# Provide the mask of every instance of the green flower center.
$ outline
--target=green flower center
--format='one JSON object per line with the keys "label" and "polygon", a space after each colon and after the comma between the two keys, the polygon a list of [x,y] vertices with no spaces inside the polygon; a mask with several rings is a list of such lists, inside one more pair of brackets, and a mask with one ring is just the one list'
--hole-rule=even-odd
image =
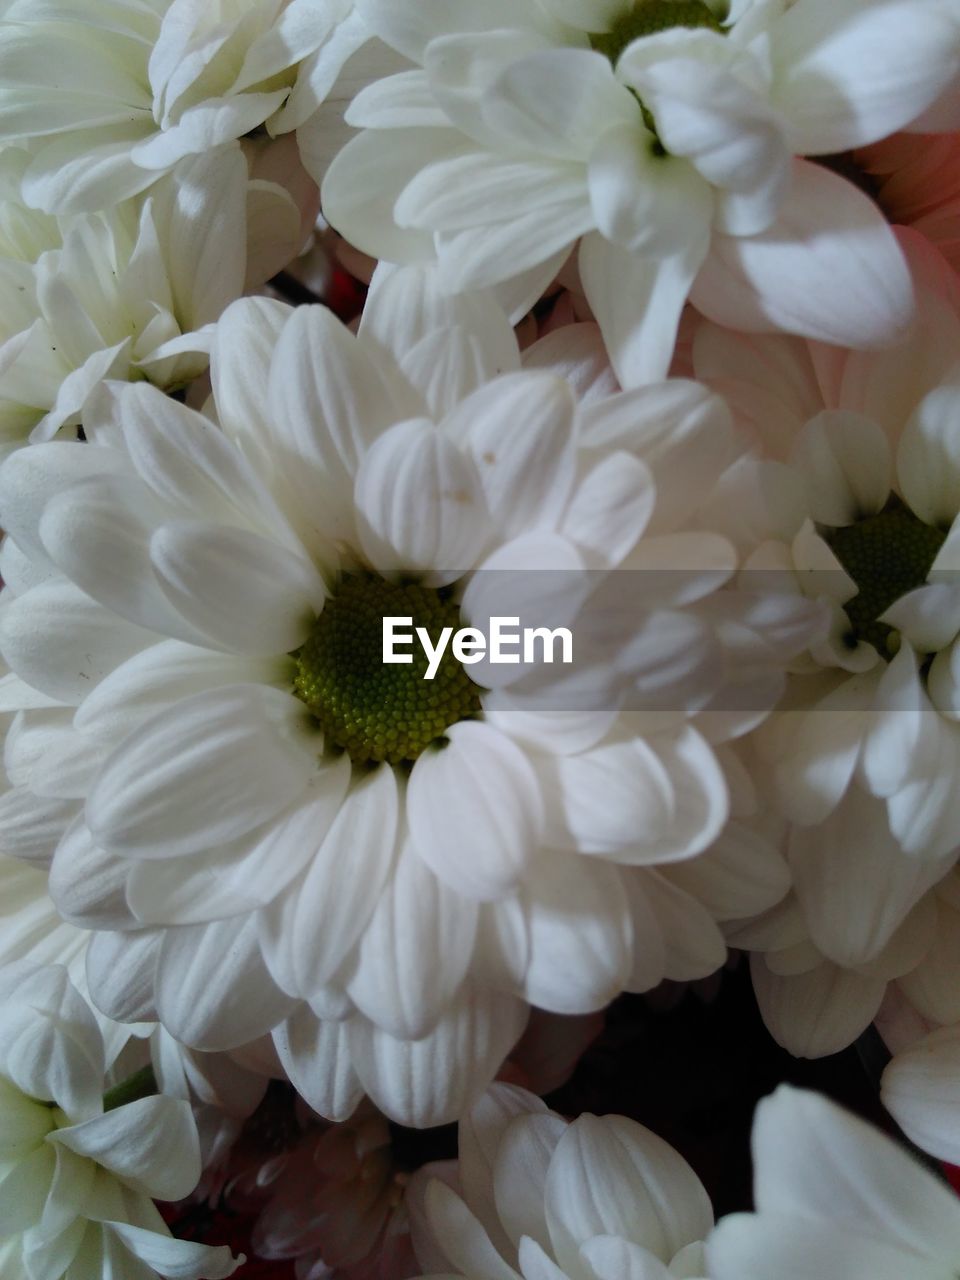
{"label": "green flower center", "polygon": [[[293,692],[303,701],[324,732],[326,744],[344,749],[356,765],[413,762],[453,724],[480,715],[479,690],[447,647],[432,681],[424,678],[429,663],[414,628],[424,628],[435,646],[444,627],[458,628],[462,625],[458,607],[448,592],[411,584],[394,584],[371,575],[344,577],[335,595],[327,601],[305,645],[294,655],[297,665]],[[383,662],[383,617],[411,617],[411,625],[396,629],[413,635],[412,644],[396,644],[396,652],[411,655],[411,664],[390,664]]]}
{"label": "green flower center", "polygon": [[851,623],[850,646],[862,640],[870,643],[885,657],[890,657],[898,646],[898,637],[893,628],[877,619],[900,597],[924,584],[946,536],[944,531],[924,523],[897,498],[892,497],[883,511],[850,525],[833,529],[823,536],[859,590],[844,607]]}
{"label": "green flower center", "polygon": [[622,15],[615,20],[609,32],[592,34],[590,38],[592,47],[615,64],[626,46],[636,39],[673,28],[706,28],[723,34],[724,29],[715,14],[703,0],[635,0]]}

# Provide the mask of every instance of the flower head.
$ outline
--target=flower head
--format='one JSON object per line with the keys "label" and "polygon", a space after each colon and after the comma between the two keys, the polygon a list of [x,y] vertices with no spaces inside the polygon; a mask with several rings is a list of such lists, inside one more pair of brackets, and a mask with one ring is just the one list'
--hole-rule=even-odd
{"label": "flower head", "polygon": [[894,342],[911,318],[910,284],[902,258],[878,209],[850,184],[800,158],[873,142],[918,117],[955,78],[960,27],[935,0],[828,3],[824,0],[719,6],[697,1],[518,0],[510,4],[423,5],[419,0],[359,0],[358,7],[377,36],[418,65],[360,91],[348,108],[346,120],[364,131],[335,158],[323,181],[324,215],[359,248],[383,259],[407,262],[436,258],[448,290],[500,286],[517,314],[538,297],[578,241],[581,281],[624,387],[662,377],[668,366],[686,297],[719,323],[752,330],[779,329],[866,348]]}
{"label": "flower head", "polygon": [[[382,273],[356,338],[324,311],[248,299],[227,310],[213,337],[212,374],[217,425],[145,386],[112,387],[85,419],[89,443],[36,445],[13,455],[0,474],[7,531],[0,647],[29,693],[6,741],[11,790],[0,805],[55,847],[50,891],[66,918],[98,931],[87,958],[94,998],[120,1021],[157,1017],[181,1041],[204,1050],[232,1049],[273,1030],[285,1069],[317,1111],[346,1116],[366,1089],[389,1116],[417,1124],[452,1118],[491,1076],[523,1029],[528,1003],[569,1014],[596,1010],[622,989],[717,967],[716,930],[695,892],[669,880],[669,865],[695,857],[719,835],[728,813],[726,779],[711,744],[761,718],[785,657],[809,642],[811,615],[713,598],[734,569],[725,540],[683,529],[711,475],[702,460],[727,448],[723,404],[688,382],[578,405],[568,382],[540,366],[554,346],[532,348],[521,371],[514,335],[492,299],[444,300],[427,272]],[[581,622],[597,660],[574,673],[534,661],[498,668],[444,658],[433,680],[412,663],[386,675],[374,638],[399,604],[425,631],[507,614]],[[741,697],[761,673],[746,712],[725,716],[713,701],[728,681]],[[34,732],[51,735],[37,770]],[[614,572],[627,566],[636,590],[621,588]],[[37,689],[58,705],[31,711]]]}
{"label": "flower head", "polygon": [[473,1280],[492,1275],[525,1280],[621,1280],[625,1276],[669,1278],[706,1275],[701,1242],[714,1224],[709,1199],[696,1174],[676,1151],[643,1126],[622,1116],[582,1115],[569,1124],[536,1097],[514,1086],[494,1084],[461,1123],[459,1161],[453,1168],[428,1167],[415,1175],[408,1194],[414,1225],[414,1245],[425,1271]]}
{"label": "flower head", "polygon": [[232,1275],[238,1265],[228,1251],[173,1240],[151,1199],[174,1200],[191,1191],[201,1173],[197,1136],[188,1103],[160,1095],[104,1108],[105,1049],[95,1017],[61,968],[16,965],[0,968],[0,1016],[4,1030],[0,1059],[0,1257],[18,1261],[24,1280],[56,1280],[85,1270],[90,1274],[120,1274],[148,1278],[176,1275],[184,1280],[215,1280]]}
{"label": "flower head", "polygon": [[[103,210],[145,190],[184,158],[209,153],[264,126],[273,135],[297,128],[316,108],[350,55],[369,37],[347,0],[214,0],[122,0],[110,4],[94,0],[64,0],[51,11],[26,0],[10,0],[0,16],[0,141],[27,144],[32,155],[24,177],[24,197],[30,205],[52,213]],[[50,86],[50,67],[57,65],[57,85]]]}

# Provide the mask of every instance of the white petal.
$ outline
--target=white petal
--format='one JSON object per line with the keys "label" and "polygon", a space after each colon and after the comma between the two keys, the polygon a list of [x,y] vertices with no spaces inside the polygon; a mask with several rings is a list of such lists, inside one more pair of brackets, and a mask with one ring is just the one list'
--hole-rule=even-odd
{"label": "white petal", "polygon": [[704,1237],[714,1220],[706,1193],[691,1167],[667,1143],[637,1123],[622,1116],[599,1117],[587,1114],[573,1122],[559,1141],[548,1172],[546,1188],[547,1219],[555,1254],[562,1267],[575,1275],[579,1246],[594,1236],[611,1235],[643,1242],[658,1256],[672,1256],[680,1247]]}
{"label": "white petal", "polygon": [[388,426],[408,416],[405,405],[395,404],[393,394],[371,353],[331,313],[320,307],[296,308],[279,335],[270,368],[268,388],[274,439],[273,453],[299,510],[299,526],[316,536],[318,532],[353,537],[352,482],[364,453]]}
{"label": "white petal", "polygon": [[714,236],[710,253],[689,293],[694,306],[721,325],[751,332],[779,330],[844,346],[867,348],[890,346],[903,337],[913,318],[912,288],[906,265],[892,233],[874,204],[851,184],[815,164],[795,160],[791,190],[776,222],[768,231],[750,237]]}
{"label": "white petal", "polygon": [[941,387],[929,392],[920,402],[903,431],[897,455],[897,472],[903,497],[914,513],[928,525],[949,526],[960,511],[960,448],[955,427],[960,395],[955,387]]}
{"label": "white petal", "polygon": [[826,961],[810,971],[795,976],[781,977],[770,971],[762,956],[753,955],[750,959],[754,988],[764,1021],[776,1042],[798,1057],[816,1058],[835,1053],[849,1046],[874,1019],[887,985],[883,979],[863,977],[853,972],[841,969]]}
{"label": "white petal", "polygon": [[5,595],[0,616],[0,647],[11,668],[30,684],[69,704],[76,704],[111,671],[151,641],[151,633],[117,617],[66,580],[59,577],[40,584],[22,595],[11,599]]}
{"label": "white petal", "polygon": [[429,571],[429,581],[445,586],[477,562],[490,535],[487,507],[477,469],[472,460],[425,418],[397,425],[375,441],[359,467],[355,492],[361,545],[370,563],[382,574],[398,570]]}
{"label": "white petal", "polygon": [[532,879],[535,886],[526,894],[526,910],[530,939],[530,955],[523,992],[527,1000],[536,1007],[564,1014],[586,1013],[603,1007],[625,988],[631,967],[633,932],[620,876],[614,867],[553,851],[544,855]]}
{"label": "white petal", "polygon": [[[374,340],[400,363],[427,337],[439,337],[454,327],[468,334],[481,358],[485,382],[500,374],[514,371],[520,366],[516,337],[507,317],[492,295],[485,293],[451,295],[441,289],[439,273],[434,265],[401,267],[381,262],[374,273],[360,323],[359,333],[364,342]],[[442,414],[432,416],[438,421]]]}
{"label": "white petal", "polygon": [[950,1027],[938,1031],[896,1054],[883,1073],[880,1095],[884,1105],[910,1139],[924,1150],[955,1165],[960,1161],[960,1128],[957,1124],[960,1081],[960,1028]]}
{"label": "white petal", "polygon": [[615,77],[609,60],[597,51],[555,47],[519,58],[501,74],[482,99],[483,121],[524,152],[585,161],[599,128],[639,122],[636,100]]}
{"label": "white petal", "polygon": [[614,568],[633,547],[648,524],[656,499],[652,477],[647,467],[640,460],[618,450],[599,461],[577,486],[560,531],[580,548],[592,552],[598,567]]}
{"label": "white petal", "polygon": [[439,1179],[434,1178],[427,1184],[424,1195],[424,1210],[433,1236],[442,1243],[444,1253],[458,1270],[481,1275],[486,1280],[516,1280],[516,1272],[504,1260],[492,1243],[483,1225],[459,1195]]}
{"label": "white petal", "polygon": [[237,652],[260,656],[288,653],[302,645],[327,593],[321,576],[308,558],[254,532],[206,522],[185,520],[161,526],[150,540],[150,559],[164,592],[180,614],[218,646]]}
{"label": "white petal", "polygon": [[236,837],[273,818],[304,790],[317,767],[308,749],[293,735],[303,718],[302,704],[285,692],[256,685],[234,685],[182,700],[154,718],[124,741],[103,768],[87,799],[87,818],[93,833],[107,848],[162,858],[200,851]]}
{"label": "white petal", "polygon": [[854,787],[828,821],[813,827],[793,829],[788,850],[796,889],[813,940],[825,956],[842,966],[852,968],[872,960],[880,953],[920,897],[941,877],[941,867],[906,857],[890,831],[884,804]]}
{"label": "white petal", "polygon": [[834,1221],[812,1220],[788,1213],[756,1215],[732,1214],[723,1219],[708,1243],[707,1258],[711,1273],[718,1280],[736,1280],[775,1273],[779,1280],[805,1280],[814,1273],[820,1280],[848,1280],[852,1276],[868,1276],[873,1280],[902,1280],[908,1274],[912,1280],[945,1280],[946,1275],[940,1262],[926,1260],[911,1250],[903,1250],[846,1222],[841,1227]]}
{"label": "white petal", "polygon": [[805,425],[795,444],[791,461],[801,472],[804,478],[809,512],[814,520],[831,526],[844,526],[880,511],[890,497],[892,472],[889,442],[884,431],[868,418],[848,411],[828,411],[818,415]]}
{"label": "white petal", "polygon": [[130,1186],[152,1197],[165,1200],[177,1200],[190,1193],[200,1178],[200,1155],[198,1135],[188,1102],[161,1095],[136,1100],[79,1124],[57,1130],[52,1140],[108,1169]]}
{"label": "white petal", "polygon": [[490,1082],[507,1053],[522,1033],[528,1013],[524,1002],[503,994],[479,993],[469,987],[463,989],[454,1006],[430,1035],[416,1042],[396,1040],[359,1017],[349,1023],[349,1041],[355,1069],[372,1100],[390,1118],[401,1124],[423,1127],[447,1123],[461,1115]]}
{"label": "white petal", "polygon": [[708,239],[705,219],[701,236],[691,239],[682,252],[663,258],[630,253],[595,233],[583,236],[578,259],[584,291],[602,331],[613,367],[622,386],[629,389],[665,377],[671,361],[681,312],[708,249]]}
{"label": "white petal", "polygon": [[247,164],[239,146],[228,146],[190,157],[177,164],[172,174],[153,190],[153,215],[162,240],[177,316],[185,332],[217,320],[225,307],[242,293],[245,272]]}
{"label": "white petal", "polygon": [[483,900],[497,899],[516,887],[540,841],[544,820],[543,801],[534,771],[523,752],[502,734],[479,722],[461,722],[448,729],[444,748],[426,752],[416,763],[409,782],[408,809],[411,837],[417,852],[444,883],[466,896]]}
{"label": "white petal", "polygon": [[25,963],[6,967],[2,975],[11,988],[3,991],[2,1020],[3,1068],[4,1076],[30,1097],[54,1102],[72,1116],[95,1115],[100,1107],[104,1068],[104,1052],[102,1036],[91,1009],[72,984],[65,968],[56,964],[42,968]]}
{"label": "white petal", "polygon": [[573,446],[575,403],[569,388],[557,375],[538,372],[521,372],[497,379],[466,398],[443,423],[443,429],[468,445],[480,476],[491,517],[506,537],[520,532],[556,528],[575,477]]}
{"label": "white petal", "polygon": [[362,1099],[363,1091],[352,1066],[345,1023],[321,1021],[304,1003],[282,1026],[274,1030],[273,1037],[283,1067],[297,1091],[319,1114],[333,1121],[347,1120]]}
{"label": "white petal", "polygon": [[224,1280],[235,1272],[240,1264],[233,1256],[228,1246],[212,1247],[168,1236],[127,1223],[111,1222],[104,1225],[139,1259],[167,1280],[211,1280]]}
{"label": "white petal", "polygon": [[362,936],[356,968],[346,988],[359,1010],[384,1031],[400,1039],[417,1039],[431,1031],[450,1003],[470,964],[477,924],[477,905],[446,887],[426,866],[408,844],[400,853],[396,867]]}
{"label": "white petal", "polygon": [[297,1002],[280,991],[269,976],[260,951],[255,915],[242,920],[229,920],[165,931],[157,962],[156,993],[159,1020],[178,1039],[191,1046],[213,1052],[236,1048],[267,1033],[288,1015]]}
{"label": "white petal", "polygon": [[945,11],[941,17],[931,5],[920,8],[900,0],[848,0],[841,6],[800,5],[790,9],[771,26],[771,52],[775,68],[773,90],[774,101],[790,122],[792,148],[799,153],[826,154],[862,146],[901,129],[930,107],[955,76],[959,32]]}
{"label": "white petal", "polygon": [[919,1167],[913,1157],[877,1130],[819,1095],[784,1086],[759,1104],[754,1124],[753,1145],[757,1207],[761,1213],[797,1215],[805,1219],[843,1219],[854,1213],[859,1230],[886,1240],[919,1258],[953,1258],[960,1246],[960,1217],[949,1189]]}
{"label": "white petal", "polygon": [[[386,764],[353,785],[312,860],[292,905],[288,928],[292,967],[300,990],[308,997],[332,980],[338,968],[365,927],[379,897],[394,857],[397,837],[398,801],[396,775]],[[264,926],[272,935],[276,921],[264,922]]]}
{"label": "white petal", "polygon": [[86,974],[92,997],[105,1015],[121,1022],[157,1021],[154,997],[155,973],[161,938],[160,931],[146,930],[134,933],[97,932],[93,934],[86,953]]}

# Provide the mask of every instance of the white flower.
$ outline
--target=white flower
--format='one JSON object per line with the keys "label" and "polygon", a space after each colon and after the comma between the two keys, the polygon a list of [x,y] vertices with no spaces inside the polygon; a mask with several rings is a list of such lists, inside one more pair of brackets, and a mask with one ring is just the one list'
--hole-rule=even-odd
{"label": "white flower", "polygon": [[438,1178],[428,1168],[414,1176],[407,1196],[414,1222],[414,1243],[422,1268],[432,1274],[476,1280],[666,1280],[706,1275],[701,1242],[714,1224],[709,1198],[695,1173],[677,1152],[653,1133],[626,1117],[583,1114],[569,1124],[533,1095],[510,1085],[493,1085],[460,1124],[458,1164]]}
{"label": "white flower", "polygon": [[105,1050],[96,1020],[61,968],[15,965],[0,970],[0,1258],[20,1263],[16,1275],[38,1280],[122,1274],[126,1280],[155,1280],[156,1275],[184,1280],[215,1280],[232,1275],[237,1265],[226,1248],[212,1248],[173,1239],[151,1199],[173,1200],[188,1194],[199,1178],[200,1164],[196,1132],[188,1104],[160,1094],[104,1109]]}
{"label": "white flower", "polygon": [[239,147],[228,147],[207,156],[185,159],[142,200],[129,202],[109,211],[54,219],[25,208],[14,185],[28,157],[10,148],[1,157],[7,197],[0,208],[0,371],[0,455],[21,444],[35,427],[38,439],[50,439],[64,424],[76,424],[89,394],[102,379],[147,379],[167,389],[185,385],[206,367],[209,337],[196,331],[216,320],[226,305],[242,294],[245,278],[258,283],[292,256],[302,242],[299,211],[281,187],[268,181],[248,182],[247,164]]}
{"label": "white flower", "polygon": [[345,119],[363,130],[334,160],[321,187],[325,217],[354,245],[378,257],[403,263],[437,257],[449,290],[509,284],[510,310],[520,312],[538,297],[579,239],[579,274],[624,387],[665,375],[685,299],[721,323],[751,330],[779,329],[857,346],[884,346],[900,335],[911,314],[910,281],[892,236],[877,207],[846,181],[797,157],[838,151],[881,138],[918,117],[957,76],[960,22],[935,0],[795,0],[712,7],[699,0],[484,0],[443,6],[415,0],[357,0],[372,31],[418,66],[372,84],[352,101]]}
{"label": "white flower", "polygon": [[296,129],[317,107],[347,59],[368,37],[349,0],[63,0],[42,5],[33,0],[4,0],[0,16],[0,141],[29,142],[32,158],[24,179],[24,194],[29,205],[56,212],[105,209],[144,190],[185,157],[205,154],[264,125],[272,135]]}
{"label": "white flower", "polygon": [[[4,527],[1,650],[33,698],[6,737],[10,791],[0,802],[0,822],[54,849],[50,892],[66,918],[98,931],[87,958],[91,987],[103,1010],[125,1022],[157,1017],[180,1041],[205,1050],[231,1049],[271,1031],[293,1082],[323,1115],[346,1116],[365,1088],[387,1115],[420,1124],[452,1118],[491,1077],[523,1028],[529,1003],[567,1014],[598,1009],[620,990],[705,973],[723,962],[722,940],[700,900],[668,873],[715,841],[727,817],[727,784],[710,742],[754,724],[763,706],[728,715],[711,700],[757,677],[761,703],[783,660],[809,643],[810,617],[716,591],[734,570],[725,540],[684,530],[729,444],[723,404],[690,382],[609,397],[596,392],[595,328],[564,330],[530,349],[522,371],[513,333],[492,299],[441,299],[426,272],[381,272],[356,338],[324,310],[247,299],[228,308],[214,335],[211,369],[219,427],[147,386],[113,387],[85,419],[89,443],[34,445],[11,456],[0,473]],[[448,654],[434,683],[421,679],[424,666],[383,667],[380,616],[392,612],[452,626],[499,612],[543,617],[560,603],[573,627],[590,625],[603,660],[565,685],[562,667],[465,669]],[[548,362],[561,356],[586,398],[582,407]],[[504,579],[516,585],[509,610],[502,608]]]}
{"label": "white flower", "polygon": [[810,1280],[861,1280],[952,1280],[960,1271],[960,1205],[955,1194],[890,1139],[820,1096],[784,1086],[758,1106],[753,1133],[755,1215],[739,1214],[722,1219],[706,1244],[711,1280]]}
{"label": "white flower", "polygon": [[891,830],[906,852],[939,860],[960,846],[960,795],[955,785],[960,749],[960,583],[956,574],[960,544],[960,363],[960,294],[939,254],[912,233],[902,233],[917,283],[921,319],[910,342],[886,356],[831,350],[785,338],[752,338],[704,325],[693,344],[696,374],[728,395],[741,425],[757,441],[758,458],[743,460],[726,475],[706,519],[740,544],[746,577],[794,582],[794,590],[829,604],[833,620],[829,636],[815,645],[791,682],[783,709],[760,730],[756,742],[758,767],[766,773],[782,813],[805,827],[827,818],[852,786],[885,800]]}

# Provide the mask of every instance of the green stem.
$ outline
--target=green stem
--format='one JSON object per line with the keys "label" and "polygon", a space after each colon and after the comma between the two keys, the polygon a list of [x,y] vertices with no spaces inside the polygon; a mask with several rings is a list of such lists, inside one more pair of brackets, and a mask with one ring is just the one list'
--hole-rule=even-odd
{"label": "green stem", "polygon": [[158,1087],[152,1066],[148,1065],[111,1088],[103,1095],[103,1107],[106,1112],[158,1093]]}

